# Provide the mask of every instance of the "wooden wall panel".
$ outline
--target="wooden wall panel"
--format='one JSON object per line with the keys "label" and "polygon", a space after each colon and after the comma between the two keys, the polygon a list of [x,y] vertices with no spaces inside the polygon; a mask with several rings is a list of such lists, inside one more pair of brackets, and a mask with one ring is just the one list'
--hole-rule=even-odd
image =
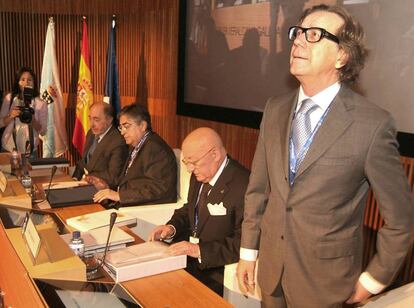
{"label": "wooden wall panel", "polygon": [[[152,115],[154,129],[173,147],[179,147],[184,137],[192,130],[200,126],[211,126],[219,131],[230,154],[247,167],[250,167],[257,137],[257,130],[214,122],[208,122],[191,118],[176,116],[178,38],[178,0],[107,1],[101,0],[79,1],[58,1],[48,0],[42,1],[0,0],[0,34],[6,44],[0,48],[1,67],[0,72],[0,88],[6,91],[10,89],[14,72],[22,65],[30,65],[40,76],[46,30],[49,16],[54,16],[56,27],[56,46],[62,86],[67,107],[68,137],[72,137],[76,99],[76,87],[80,53],[81,21],[83,15],[87,15],[89,42],[91,58],[92,82],[96,99],[101,99],[103,93],[106,67],[106,52],[110,21],[113,13],[117,15],[117,55],[121,101],[123,106],[134,101],[137,89],[140,50],[143,45],[146,64],[149,103],[148,107]],[[73,163],[79,157],[72,146],[68,155]]]}

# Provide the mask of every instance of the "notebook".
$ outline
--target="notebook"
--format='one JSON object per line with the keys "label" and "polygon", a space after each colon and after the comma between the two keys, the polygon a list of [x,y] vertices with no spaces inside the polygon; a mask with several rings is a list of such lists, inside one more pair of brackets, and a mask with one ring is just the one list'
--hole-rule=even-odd
{"label": "notebook", "polygon": [[80,186],[55,189],[45,190],[46,195],[49,203],[52,208],[57,208],[61,207],[77,205],[86,204],[90,204],[94,203],[93,198],[94,194],[97,192],[96,188],[92,185],[84,185]]}

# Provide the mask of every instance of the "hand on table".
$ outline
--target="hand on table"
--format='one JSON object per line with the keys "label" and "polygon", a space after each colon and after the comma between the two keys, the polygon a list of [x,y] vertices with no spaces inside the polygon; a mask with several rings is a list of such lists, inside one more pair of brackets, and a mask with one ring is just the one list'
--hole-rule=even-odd
{"label": "hand on table", "polygon": [[198,244],[194,244],[187,241],[181,241],[181,242],[174,244],[173,244],[169,247],[167,251],[169,255],[175,256],[180,255],[187,255],[191,257],[198,258],[200,257],[200,249]]}
{"label": "hand on table", "polygon": [[107,188],[107,189],[100,190],[94,195],[93,200],[94,202],[99,203],[106,199],[108,199],[114,201],[119,201],[120,199],[119,193],[110,189]]}
{"label": "hand on table", "polygon": [[160,225],[153,229],[153,230],[149,236],[148,239],[148,241],[155,241],[167,239],[171,238],[174,234],[174,228],[170,225]]}

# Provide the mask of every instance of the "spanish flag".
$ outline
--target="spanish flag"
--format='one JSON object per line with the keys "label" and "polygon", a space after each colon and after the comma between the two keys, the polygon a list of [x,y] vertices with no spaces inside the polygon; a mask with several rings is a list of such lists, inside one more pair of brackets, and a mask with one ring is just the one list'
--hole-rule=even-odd
{"label": "spanish flag", "polygon": [[82,155],[87,133],[90,127],[88,116],[89,114],[89,107],[93,102],[92,83],[91,78],[90,61],[87,30],[86,17],[83,17],[83,29],[81,49],[81,55],[79,67],[79,73],[77,87],[77,96],[76,115],[75,126],[72,141],[73,144],[80,154]]}

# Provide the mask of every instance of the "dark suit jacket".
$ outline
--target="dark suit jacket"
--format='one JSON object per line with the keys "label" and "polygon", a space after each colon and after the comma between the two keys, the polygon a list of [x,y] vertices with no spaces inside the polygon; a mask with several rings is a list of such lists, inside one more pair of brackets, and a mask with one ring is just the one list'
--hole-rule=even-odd
{"label": "dark suit jacket", "polygon": [[86,165],[86,156],[94,140],[94,135],[90,129],[86,137],[86,142],[82,158],[77,164],[73,176],[79,180],[81,179],[84,174],[84,167],[88,170],[89,174],[96,176],[106,181],[111,188],[115,188],[118,179],[128,155],[128,149],[123,138],[115,127],[112,126],[108,132],[96,147],[88,163]]}
{"label": "dark suit jacket", "polygon": [[160,136],[155,133],[151,133],[146,140],[128,171],[127,175],[124,174],[127,167],[129,158],[127,159],[118,181],[119,188],[120,202],[120,206],[147,204],[156,204],[176,202],[177,198],[177,165],[175,155],[173,151]]}
{"label": "dark suit jacket", "polygon": [[[222,294],[223,276],[224,265],[237,262],[239,258],[241,223],[243,218],[244,200],[244,196],[248,181],[249,171],[231,158],[228,164],[224,169],[222,173],[208,195],[207,202],[213,204],[218,204],[222,203],[227,210],[227,214],[223,216],[211,216],[207,207],[199,209],[199,217],[198,233],[201,256],[201,263],[196,259],[190,257],[188,267],[193,275],[218,293]],[[194,227],[194,208],[197,201],[199,191],[202,183],[198,182],[193,174],[190,180],[188,199],[188,203],[181,208],[176,210],[170,221],[166,224],[172,224],[176,229],[176,235],[173,241],[185,240],[189,241],[189,236]],[[221,292],[216,291],[221,287]]]}
{"label": "dark suit jacket", "polygon": [[363,244],[362,235],[364,209],[369,186],[371,186],[379,203],[380,211],[385,223],[378,235],[377,252],[366,268],[373,278],[388,285],[392,280],[407,253],[414,225],[414,206],[407,180],[402,168],[397,147],[395,126],[389,114],[346,87],[342,85],[298,170],[293,186],[289,186],[289,139],[293,115],[297,99],[297,92],[270,100],[266,106],[263,117],[249,184],[246,194],[246,201],[241,248],[259,249],[258,282],[264,294],[272,294],[280,280],[294,307],[325,307],[340,306],[350,295],[361,273]]}

